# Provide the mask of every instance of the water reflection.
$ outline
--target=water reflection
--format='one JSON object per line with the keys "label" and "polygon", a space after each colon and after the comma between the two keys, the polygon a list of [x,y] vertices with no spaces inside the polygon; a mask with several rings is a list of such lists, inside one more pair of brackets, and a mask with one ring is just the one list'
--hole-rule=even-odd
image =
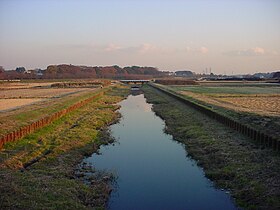
{"label": "water reflection", "polygon": [[141,87],[136,86],[132,86],[131,89],[130,93],[131,93],[132,96],[136,96],[144,93],[143,92],[140,88]]}
{"label": "water reflection", "polygon": [[102,155],[94,154],[84,161],[90,163],[98,170],[106,170],[116,174],[118,188],[112,194],[109,204],[109,209],[235,209],[229,195],[222,191],[215,189],[210,181],[205,178],[202,168],[197,167],[196,163],[187,157],[183,145],[173,140],[171,136],[164,133],[164,122],[151,111],[151,105],[146,103],[143,93],[139,95],[131,95],[125,100],[120,103],[121,107],[120,111],[123,117],[119,123],[111,126],[112,135],[118,140],[119,144],[112,145],[101,147],[100,151]]}

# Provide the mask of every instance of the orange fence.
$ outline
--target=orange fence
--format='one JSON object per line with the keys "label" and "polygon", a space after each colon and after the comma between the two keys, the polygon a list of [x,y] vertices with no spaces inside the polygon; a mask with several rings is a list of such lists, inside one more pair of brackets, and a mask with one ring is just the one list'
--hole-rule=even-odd
{"label": "orange fence", "polygon": [[50,115],[43,118],[32,123],[28,125],[24,126],[17,130],[7,134],[3,136],[0,140],[0,149],[2,148],[5,143],[10,142],[16,141],[40,128],[41,128],[47,125],[61,117],[70,112],[79,108],[88,103],[94,99],[104,94],[104,92],[101,92],[89,98],[79,102],[67,108]]}
{"label": "orange fence", "polygon": [[153,87],[184,103],[196,109],[210,117],[227,126],[252,139],[257,143],[266,147],[272,148],[273,150],[280,151],[280,140],[272,137],[262,132],[236,121],[228,117],[218,113],[206,107],[202,106],[187,99],[173,91],[168,90],[164,88],[162,88],[156,85],[151,84],[149,85]]}

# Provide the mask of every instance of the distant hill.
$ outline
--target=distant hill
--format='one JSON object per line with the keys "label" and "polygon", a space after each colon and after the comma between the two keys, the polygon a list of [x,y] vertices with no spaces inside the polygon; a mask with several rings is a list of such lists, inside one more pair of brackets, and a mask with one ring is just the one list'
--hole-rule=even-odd
{"label": "distant hill", "polygon": [[14,70],[10,71],[1,72],[0,79],[33,79],[37,78],[52,79],[58,79],[83,78],[100,78],[121,79],[146,79],[151,78],[156,76],[158,77],[164,74],[164,73],[153,67],[142,67],[136,66],[126,67],[122,68],[116,65],[114,66],[99,67],[97,66],[93,67],[87,66],[79,66],[64,64],[58,65],[49,65],[46,70],[40,70],[40,74],[38,71],[32,70],[19,72]]}

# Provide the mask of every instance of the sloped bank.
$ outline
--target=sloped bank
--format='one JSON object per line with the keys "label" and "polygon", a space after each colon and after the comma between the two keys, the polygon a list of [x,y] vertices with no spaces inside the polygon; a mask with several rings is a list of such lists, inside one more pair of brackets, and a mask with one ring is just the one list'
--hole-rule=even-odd
{"label": "sloped bank", "polygon": [[[108,139],[103,131],[107,126],[116,120],[120,116],[115,112],[118,107],[116,103],[123,99],[127,93],[127,89],[119,88],[114,89],[88,103],[84,106],[60,118],[49,125],[40,129],[17,142],[7,143],[1,152],[0,167],[0,203],[1,209],[77,209],[104,208],[110,192],[109,186],[106,180],[95,180],[87,185],[80,179],[82,175],[76,173],[77,164],[79,164],[85,155],[89,155],[96,151],[101,144],[106,144]],[[37,157],[41,157],[38,161],[23,170],[21,167]],[[50,150],[49,154],[44,152]]]}
{"label": "sloped bank", "polygon": [[204,169],[206,176],[215,182],[218,187],[228,189],[236,200],[237,205],[246,209],[279,209],[280,205],[280,155],[268,149],[259,149],[251,140],[235,131],[193,109],[163,93],[150,87],[146,86],[143,89],[148,102],[153,104],[153,109],[166,123],[166,131],[174,136],[175,139],[185,144],[187,153],[196,160]]}

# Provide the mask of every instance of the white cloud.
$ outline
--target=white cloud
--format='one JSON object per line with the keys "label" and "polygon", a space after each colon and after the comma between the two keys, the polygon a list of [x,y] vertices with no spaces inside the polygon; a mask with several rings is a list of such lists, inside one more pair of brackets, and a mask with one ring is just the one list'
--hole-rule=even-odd
{"label": "white cloud", "polygon": [[123,49],[121,47],[115,44],[112,43],[110,44],[104,48],[104,51],[108,52],[112,52],[117,51]]}
{"label": "white cloud", "polygon": [[259,47],[254,47],[256,48],[252,48],[251,51],[257,55],[262,55],[266,52],[265,51],[263,48]]}
{"label": "white cloud", "polygon": [[240,50],[236,50],[225,52],[224,53],[225,55],[232,56],[258,56],[271,55],[275,55],[279,54],[275,51],[267,50],[261,47],[252,47],[254,48]]}
{"label": "white cloud", "polygon": [[271,53],[273,55],[278,55],[278,52],[274,50],[272,50]]}
{"label": "white cloud", "polygon": [[209,53],[207,52],[209,51],[208,48],[204,47],[200,47],[199,51],[203,54]]}
{"label": "white cloud", "polygon": [[148,43],[144,43],[140,45],[139,46],[127,48],[127,50],[133,51],[137,53],[144,54],[156,53],[159,54],[172,54],[178,52],[178,49],[174,48],[171,48],[159,46],[152,44]]}
{"label": "white cloud", "polygon": [[186,51],[192,53],[206,54],[210,51],[209,50],[208,48],[203,46],[198,48],[193,48],[188,46],[187,48],[186,46]]}
{"label": "white cloud", "polygon": [[86,50],[91,52],[100,53],[116,53],[143,54],[141,55],[150,54],[167,54],[167,55],[171,54],[184,53],[188,52],[189,53],[202,54],[206,54],[210,51],[209,50],[208,48],[203,46],[194,48],[190,47],[183,48],[177,47],[170,47],[157,45],[149,43],[143,43],[138,45],[132,46],[123,46],[116,43],[102,44],[96,44],[92,43],[90,44],[76,44],[62,45],[65,47],[76,50]]}
{"label": "white cloud", "polygon": [[146,43],[136,46],[123,46],[113,43],[109,43],[111,44],[103,45],[91,45],[90,48],[97,52],[101,52],[110,53],[114,52],[131,53],[139,53],[144,54],[153,52],[157,52],[161,49],[156,46],[148,43]]}
{"label": "white cloud", "polygon": [[189,52],[193,51],[192,50],[192,48],[190,47],[186,47],[186,51]]}
{"label": "white cloud", "polygon": [[143,43],[145,44],[140,45],[138,51],[141,53],[146,54],[144,53],[154,52],[159,50],[159,48],[154,45],[147,43]]}
{"label": "white cloud", "polygon": [[[140,45],[136,46],[132,46],[126,47],[128,46],[121,46],[116,44],[110,43],[112,44],[105,45],[101,47],[101,49],[101,51],[106,52],[117,52],[132,53],[136,53],[145,54],[149,53],[158,52],[160,51],[160,48],[152,44],[148,43],[144,43]],[[100,49],[100,48],[96,47],[94,48],[96,49]]]}

